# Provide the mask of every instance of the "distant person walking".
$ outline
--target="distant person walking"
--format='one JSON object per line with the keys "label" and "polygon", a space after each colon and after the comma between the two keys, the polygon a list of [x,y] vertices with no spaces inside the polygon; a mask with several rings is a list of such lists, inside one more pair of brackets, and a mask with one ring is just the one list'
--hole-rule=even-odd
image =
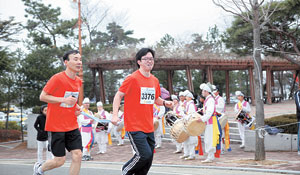
{"label": "distant person walking", "polygon": [[47,105],[42,105],[40,111],[40,115],[38,115],[34,124],[34,127],[37,131],[37,161],[41,164],[43,161],[43,149],[46,148],[46,160],[48,160],[52,158],[52,153],[49,151],[48,146],[48,134],[46,130],[45,132],[45,126],[47,110]]}

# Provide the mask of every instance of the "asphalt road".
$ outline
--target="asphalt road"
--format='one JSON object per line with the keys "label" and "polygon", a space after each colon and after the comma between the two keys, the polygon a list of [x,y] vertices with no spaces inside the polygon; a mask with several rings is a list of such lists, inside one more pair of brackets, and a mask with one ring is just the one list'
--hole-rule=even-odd
{"label": "asphalt road", "polygon": [[[239,174],[248,175],[273,175],[278,173],[272,172],[262,172],[246,171],[225,169],[203,168],[187,167],[181,166],[183,167],[174,167],[159,165],[153,165],[150,170],[149,175],[220,175],[218,174],[227,175],[241,175]],[[81,168],[80,175],[117,175],[121,174],[121,170],[122,164],[120,163],[109,163],[87,162],[89,163],[83,162]],[[32,175],[33,171],[33,167],[34,161],[6,160],[0,160],[0,175]],[[57,169],[46,172],[45,175],[67,175],[70,164],[67,162],[65,165]]]}

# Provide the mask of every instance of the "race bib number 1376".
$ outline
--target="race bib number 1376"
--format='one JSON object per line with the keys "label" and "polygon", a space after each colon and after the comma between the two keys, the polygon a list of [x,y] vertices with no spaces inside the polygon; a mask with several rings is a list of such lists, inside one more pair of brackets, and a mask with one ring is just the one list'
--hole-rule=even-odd
{"label": "race bib number 1376", "polygon": [[141,91],[140,104],[154,104],[155,98],[155,88],[153,88],[141,87]]}

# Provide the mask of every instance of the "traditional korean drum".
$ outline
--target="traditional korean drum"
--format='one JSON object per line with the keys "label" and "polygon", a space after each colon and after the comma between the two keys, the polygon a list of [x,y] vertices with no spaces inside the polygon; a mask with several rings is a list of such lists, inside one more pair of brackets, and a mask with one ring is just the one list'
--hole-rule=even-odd
{"label": "traditional korean drum", "polygon": [[153,119],[154,131],[158,128],[159,124],[159,122],[157,118],[155,116]]}
{"label": "traditional korean drum", "polygon": [[164,117],[165,117],[166,124],[171,127],[172,127],[175,122],[179,119],[176,114],[177,113],[172,112],[174,111],[170,111],[166,113]]}
{"label": "traditional korean drum", "polygon": [[195,112],[193,113],[192,113],[188,120],[184,123],[184,128],[187,133],[191,136],[198,136],[204,132],[206,127],[206,124],[205,123],[201,121],[202,122],[196,121],[203,116],[201,116],[201,115],[196,112]]}
{"label": "traditional korean drum", "polygon": [[188,139],[189,136],[184,129],[184,120],[176,120],[176,122],[175,122],[170,130],[170,133],[171,137],[179,143],[181,143]]}

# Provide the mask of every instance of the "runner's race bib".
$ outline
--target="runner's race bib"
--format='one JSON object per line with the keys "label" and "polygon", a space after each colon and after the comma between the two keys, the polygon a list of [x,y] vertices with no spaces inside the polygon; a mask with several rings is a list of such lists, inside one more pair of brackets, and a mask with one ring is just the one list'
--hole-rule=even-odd
{"label": "runner's race bib", "polygon": [[141,87],[141,91],[140,104],[154,104],[155,96],[155,88],[153,88]]}
{"label": "runner's race bib", "polygon": [[[73,97],[78,99],[79,93],[80,92],[76,92],[66,91],[64,97],[65,98],[70,97],[68,96],[73,96]],[[75,105],[69,105],[65,103],[61,103],[60,106],[66,108],[71,108]]]}

